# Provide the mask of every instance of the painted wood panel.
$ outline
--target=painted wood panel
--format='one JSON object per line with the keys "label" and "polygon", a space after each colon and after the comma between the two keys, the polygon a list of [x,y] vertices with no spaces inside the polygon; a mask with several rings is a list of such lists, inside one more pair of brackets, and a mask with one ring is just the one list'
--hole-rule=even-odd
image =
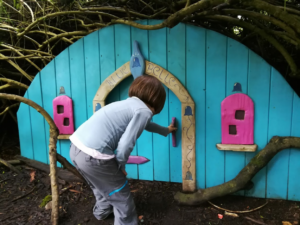
{"label": "painted wood panel", "polygon": [[[56,86],[55,61],[53,60],[40,72],[41,84],[42,91],[43,107],[52,118],[53,118],[53,108],[52,103],[53,99],[57,97],[56,88]],[[45,130],[46,145],[47,151],[47,156],[48,158],[49,148],[48,150],[49,142],[49,125],[44,118]],[[61,150],[59,140],[58,142],[57,147],[57,151],[60,155],[61,154]],[[59,164],[58,162],[58,166],[62,166]]]}
{"label": "painted wood panel", "polygon": [[[241,84],[242,88],[242,93],[247,94],[247,87],[248,65],[248,48],[245,46],[237,42],[232,39],[228,38],[227,43],[227,66],[226,89],[226,96],[234,94],[233,89],[235,83],[237,82]],[[229,181],[235,177],[245,165],[245,153],[229,151],[224,153],[225,155],[225,181]],[[237,193],[242,196],[245,192],[241,191]],[[238,61],[240,63],[235,63]]]}
{"label": "painted wood panel", "polygon": [[[33,108],[31,106],[29,110],[30,112],[30,116],[32,135],[32,140],[33,146],[32,146],[34,153],[34,159],[41,162],[46,163],[48,163],[48,149],[46,145],[45,128],[44,119],[42,115]],[[30,99],[42,107],[43,107],[42,92],[41,87],[40,74],[38,74],[32,82],[29,89],[28,90],[28,95],[29,99]]]}
{"label": "painted wood panel", "polygon": [[205,120],[205,96],[206,90],[205,77],[206,67],[205,63],[206,49],[206,29],[194,29],[194,27],[190,25],[186,25],[186,30],[186,87],[193,99],[195,103],[196,133],[196,172],[197,186],[201,188],[205,188],[205,177],[206,171],[205,164],[206,166],[205,159],[206,148],[205,137],[206,137],[205,128],[206,121]]}
{"label": "painted wood panel", "polygon": [[[185,24],[179,24],[171,29],[167,29],[167,55],[168,59],[167,64],[167,70],[179,79],[179,80],[185,87],[186,79],[185,51],[186,44],[185,35]],[[176,132],[176,137],[177,145],[178,146],[174,147],[170,144],[170,181],[175,182],[182,182],[182,152],[181,148],[182,144],[181,136],[181,132]],[[173,92],[169,91],[169,120],[171,124],[171,117],[176,117],[178,130],[180,131],[182,130],[181,111],[181,104],[180,102]],[[169,137],[169,144],[171,141],[171,134]]]}
{"label": "painted wood panel", "polygon": [[[269,121],[268,117],[269,113],[270,85],[270,81],[271,67],[263,60],[260,57],[250,50],[249,51],[249,60],[248,83],[248,94],[252,99],[254,103],[254,143],[258,145],[257,152],[251,153],[246,153],[246,164],[248,164],[253,157],[260,151],[265,147],[268,142],[268,129]],[[255,184],[253,188],[249,191],[245,191],[245,196],[252,196],[264,198],[266,190],[266,167],[259,171],[256,175],[252,180]]]}
{"label": "painted wood panel", "polygon": [[[59,96],[60,91],[62,86],[64,88],[65,94],[71,98],[72,98],[71,85],[70,61],[70,59],[69,48],[68,48],[60,54],[54,59],[55,63],[56,86],[56,96]],[[70,141],[66,140],[58,140],[57,144],[57,148],[61,149],[60,150],[61,155],[67,159],[71,164],[72,162],[70,159],[69,153],[70,145]],[[52,105],[52,100],[51,103]]]}
{"label": "painted wood panel", "polygon": [[225,179],[225,161],[224,152],[217,150],[216,145],[217,143],[221,143],[221,103],[226,94],[225,88],[226,78],[227,37],[216,33],[212,31],[207,30],[206,43],[206,113],[206,176],[206,188],[224,183]]}
{"label": "painted wood panel", "polygon": [[[217,185],[234,178],[237,174],[267,143],[273,135],[300,136],[297,128],[300,103],[299,99],[277,71],[273,69],[262,59],[244,46],[231,39],[212,31],[184,24],[180,24],[172,29],[167,28],[151,31],[141,30],[124,25],[114,25],[97,31],[78,41],[60,54],[48,66],[43,69],[33,82],[25,96],[43,106],[50,115],[52,115],[52,100],[59,95],[60,87],[64,86],[65,94],[73,99],[74,107],[75,126],[78,127],[92,115],[92,104],[93,98],[101,82],[130,59],[133,41],[138,40],[144,58],[166,69],[178,78],[193,98],[195,103],[196,135],[196,171],[197,187],[203,188]],[[165,106],[161,113],[153,117],[153,121],[167,127],[171,121],[171,117],[176,117],[178,124],[179,130],[176,134],[178,147],[171,147],[171,135],[167,138],[144,131],[131,155],[143,155],[151,161],[142,165],[127,165],[127,171],[130,178],[148,180],[155,180],[177,182],[182,182],[181,131],[181,103],[173,93],[166,88],[167,96]],[[258,151],[253,153],[227,152],[219,151],[215,145],[221,142],[221,102],[227,96],[232,94],[233,85],[236,81],[242,84],[242,93],[248,94],[254,103],[254,143],[258,145]],[[299,183],[298,178],[300,151],[292,149],[281,152],[263,169],[253,178],[254,188],[248,191],[237,193],[242,195],[259,197],[280,198],[294,200],[300,200],[300,196],[298,192]],[[21,103],[18,115],[21,152],[24,156],[48,163],[48,125],[38,112]],[[128,89],[134,78],[129,77],[118,85],[108,96],[106,104],[128,98]],[[69,160],[69,140],[59,140],[58,145],[58,151]],[[158,20],[138,21],[144,24],[156,24],[162,22]],[[24,121],[23,117],[30,118]]]}
{"label": "painted wood panel", "polygon": [[[169,138],[164,137],[158,134],[153,134],[153,152],[154,180],[166,181],[170,181],[170,145]],[[167,58],[166,33],[168,29],[164,28],[159,30],[153,30],[149,31],[149,59],[150,61],[163,67],[163,68],[167,68]],[[154,116],[152,121],[163,126],[169,126],[169,91],[165,86],[166,94],[166,101],[163,109],[160,114]],[[149,25],[153,25],[158,23],[162,21],[156,20],[149,21]]]}
{"label": "painted wood panel", "polygon": [[[291,200],[296,201],[300,201],[300,194],[299,189],[300,185],[299,178],[300,165],[299,161],[300,157],[300,153],[299,149],[291,149],[290,154],[289,161],[289,165],[288,186],[288,199]],[[294,94],[293,92],[293,106],[292,119],[292,123],[291,136],[294,136],[299,137],[300,135],[300,131],[299,126],[300,122],[300,118],[299,114],[300,110],[300,99],[295,92]]]}
{"label": "painted wood panel", "polygon": [[[269,140],[274,136],[290,136],[291,130],[291,120],[293,99],[293,92],[291,88],[285,81],[283,77],[272,67],[271,78],[269,114],[269,127],[268,136]],[[287,149],[280,152],[271,160],[267,166],[267,192],[266,197],[271,198],[287,198],[288,181],[289,157],[290,151],[291,150]]]}

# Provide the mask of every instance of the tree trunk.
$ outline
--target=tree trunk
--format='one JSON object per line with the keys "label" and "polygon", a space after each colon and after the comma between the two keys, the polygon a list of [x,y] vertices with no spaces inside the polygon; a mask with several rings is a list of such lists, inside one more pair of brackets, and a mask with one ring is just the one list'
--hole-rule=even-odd
{"label": "tree trunk", "polygon": [[59,197],[57,181],[56,154],[56,147],[58,132],[57,128],[54,122],[49,114],[40,106],[34,102],[30,100],[20,96],[16,95],[0,93],[0,99],[5,99],[12,100],[25,103],[26,104],[32,107],[42,114],[42,115],[48,123],[50,127],[49,149],[50,171],[51,186],[52,198],[52,212],[51,217],[52,225],[57,225],[58,223],[58,201]]}
{"label": "tree trunk", "polygon": [[176,201],[180,204],[187,205],[198,205],[202,203],[206,202],[212,199],[234,193],[245,188],[249,184],[251,180],[262,168],[266,166],[271,159],[279,152],[282,150],[292,148],[300,148],[300,137],[276,137],[278,136],[272,138],[265,148],[260,151],[249,163],[246,167],[243,168],[237,176],[233,179],[223,184],[216,186],[204,189],[199,190],[196,192],[191,194],[178,192],[174,197]]}

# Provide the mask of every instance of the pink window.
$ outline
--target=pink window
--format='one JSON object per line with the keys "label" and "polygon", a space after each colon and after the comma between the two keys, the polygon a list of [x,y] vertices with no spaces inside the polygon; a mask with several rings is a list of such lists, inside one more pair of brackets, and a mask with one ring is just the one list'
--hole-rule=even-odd
{"label": "pink window", "polygon": [[53,109],[54,121],[59,130],[60,135],[61,134],[73,134],[74,130],[73,115],[73,110],[72,99],[67,96],[64,95],[56,97],[53,101]]}
{"label": "pink window", "polygon": [[240,93],[236,93],[227,97],[222,101],[221,105],[222,127],[222,144],[254,144],[253,138],[254,128],[254,106],[253,102],[250,97],[245,94]]}

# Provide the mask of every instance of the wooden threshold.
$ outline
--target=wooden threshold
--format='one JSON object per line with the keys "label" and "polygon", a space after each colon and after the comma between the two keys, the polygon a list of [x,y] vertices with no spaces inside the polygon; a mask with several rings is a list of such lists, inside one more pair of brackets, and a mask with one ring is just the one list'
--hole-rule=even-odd
{"label": "wooden threshold", "polygon": [[257,148],[257,145],[256,144],[252,145],[241,145],[225,144],[217,144],[216,147],[220,150],[230,151],[247,152],[255,152]]}

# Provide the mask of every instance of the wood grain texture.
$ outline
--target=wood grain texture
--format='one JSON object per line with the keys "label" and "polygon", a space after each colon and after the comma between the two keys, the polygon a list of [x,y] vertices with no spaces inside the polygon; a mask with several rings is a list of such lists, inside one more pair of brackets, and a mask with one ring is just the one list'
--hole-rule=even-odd
{"label": "wood grain texture", "polygon": [[234,145],[228,144],[218,144],[216,145],[219,150],[231,151],[240,152],[255,152],[257,148],[257,145],[244,145],[232,144]]}

